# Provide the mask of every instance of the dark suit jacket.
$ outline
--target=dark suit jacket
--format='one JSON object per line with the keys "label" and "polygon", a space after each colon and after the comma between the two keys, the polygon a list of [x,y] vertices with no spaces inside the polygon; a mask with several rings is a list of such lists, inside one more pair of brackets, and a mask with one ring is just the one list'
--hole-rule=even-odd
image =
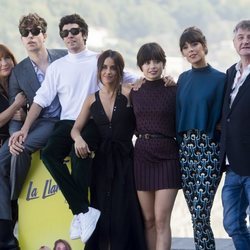
{"label": "dark suit jacket", "polygon": [[229,107],[230,99],[230,94],[236,73],[235,64],[227,70],[227,81],[222,114],[221,128],[222,132],[221,134],[220,159],[222,166],[225,161],[225,156],[227,155],[232,170],[239,175],[244,176],[250,176],[250,159],[247,157],[250,157],[250,76],[249,74],[242,86],[240,88],[235,98],[231,108]]}
{"label": "dark suit jacket", "polygon": [[[32,64],[29,58],[27,57],[15,66],[12,71],[9,81],[9,96],[10,104],[12,104],[16,95],[20,92],[23,91],[27,97],[29,106],[33,103],[33,99],[36,93],[36,92],[40,86],[40,84],[38,80]],[[67,54],[66,50],[58,50],[52,49],[54,50],[48,50],[49,56],[52,62],[61,57]]]}

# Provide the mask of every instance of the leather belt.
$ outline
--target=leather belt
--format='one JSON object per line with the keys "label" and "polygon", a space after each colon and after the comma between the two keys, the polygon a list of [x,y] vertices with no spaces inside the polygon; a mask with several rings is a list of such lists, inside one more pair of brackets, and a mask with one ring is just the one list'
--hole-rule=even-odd
{"label": "leather belt", "polygon": [[136,136],[140,139],[146,139],[146,140],[150,139],[154,139],[167,138],[171,138],[172,140],[172,137],[167,136],[160,134],[152,134],[146,133],[144,134],[139,134]]}

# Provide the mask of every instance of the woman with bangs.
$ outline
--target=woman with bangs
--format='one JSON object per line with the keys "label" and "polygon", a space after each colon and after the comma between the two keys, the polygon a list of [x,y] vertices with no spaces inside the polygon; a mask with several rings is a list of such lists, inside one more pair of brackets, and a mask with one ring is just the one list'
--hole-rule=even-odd
{"label": "woman with bangs", "polygon": [[90,152],[91,145],[88,145],[81,136],[81,132],[88,119],[92,118],[97,126],[98,131],[100,135],[100,144],[95,156],[94,163],[92,169],[92,182],[90,191],[91,195],[91,205],[102,212],[96,228],[93,234],[86,244],[85,250],[108,250],[112,249],[127,250],[146,250],[143,228],[143,223],[134,183],[133,166],[133,150],[132,137],[134,133],[135,125],[135,120],[133,111],[130,100],[131,85],[125,84],[121,84],[123,78],[124,60],[119,52],[111,50],[107,50],[100,55],[97,62],[98,74],[98,78],[102,85],[99,91],[92,95],[88,96],[76,121],[71,132],[71,136],[75,142],[75,154],[79,157],[85,158]]}
{"label": "woman with bangs", "polygon": [[[8,124],[11,119],[20,120],[24,120],[25,114],[22,108],[25,104],[26,100],[25,96],[21,93],[17,94],[14,101],[12,105],[9,106],[8,95],[8,83],[9,77],[11,73],[12,68],[16,65],[16,60],[12,52],[4,45],[0,43],[0,150],[5,140],[9,137],[9,133]],[[19,249],[17,241],[13,234],[14,227],[13,222],[16,223],[17,217],[17,206],[16,202],[13,202],[12,207],[12,213],[13,221],[11,220],[0,218],[0,243],[1,249]],[[1,210],[1,205],[3,206],[5,205],[1,203],[0,208]],[[0,188],[4,188],[0,184]]]}
{"label": "woman with bangs", "polygon": [[166,56],[164,50],[156,43],[147,43],[140,48],[137,54],[137,64],[144,76],[145,82],[137,92],[132,90],[131,97],[136,120],[136,131],[137,139],[135,144],[134,157],[134,170],[136,187],[144,219],[146,240],[147,240],[147,250],[170,250],[171,246],[171,232],[170,223],[171,215],[176,196],[178,191],[181,187],[181,177],[178,159],[178,146],[176,140],[175,114],[176,110],[176,86],[165,87],[162,74],[166,63]]}
{"label": "woman with bangs", "polygon": [[179,43],[180,49],[182,54],[191,65],[191,69],[182,73],[179,77],[177,84],[177,126],[178,140],[180,147],[180,161],[182,176],[182,186],[184,194],[192,219],[194,235],[195,248],[201,250],[215,249],[215,243],[213,234],[210,223],[210,215],[214,199],[221,177],[222,173],[219,162],[219,132],[216,128],[220,120],[224,92],[225,78],[225,74],[215,69],[208,64],[206,60],[206,56],[208,52],[206,39],[201,30],[195,27],[191,27],[184,30],[180,38]]}

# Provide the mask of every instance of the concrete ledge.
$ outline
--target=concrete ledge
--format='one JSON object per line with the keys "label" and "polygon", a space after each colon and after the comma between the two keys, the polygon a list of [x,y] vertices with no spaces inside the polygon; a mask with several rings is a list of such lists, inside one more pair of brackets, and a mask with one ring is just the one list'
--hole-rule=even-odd
{"label": "concrete ledge", "polygon": [[[194,245],[193,238],[180,238],[174,237],[172,240],[172,250],[193,250],[195,249]],[[235,250],[235,248],[231,239],[216,239],[216,250]]]}

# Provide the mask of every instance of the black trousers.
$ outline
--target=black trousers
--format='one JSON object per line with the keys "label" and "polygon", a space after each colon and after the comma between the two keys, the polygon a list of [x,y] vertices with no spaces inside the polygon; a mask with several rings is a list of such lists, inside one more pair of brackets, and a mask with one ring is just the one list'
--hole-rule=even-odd
{"label": "black trousers", "polygon": [[[82,212],[84,213],[88,211],[89,202],[88,199],[88,189],[91,179],[91,172],[92,160],[91,158],[81,159],[76,156],[73,145],[74,142],[71,137],[70,133],[74,123],[74,120],[62,120],[56,123],[54,130],[48,141],[48,143],[42,151],[41,157],[46,167],[56,182],[69,205],[69,207],[74,215]],[[88,144],[89,148],[94,151],[97,149],[99,142],[99,136],[97,128],[93,120],[91,118],[84,128],[81,134],[84,139]],[[65,161],[65,157],[71,155],[71,172],[69,169]]]}

